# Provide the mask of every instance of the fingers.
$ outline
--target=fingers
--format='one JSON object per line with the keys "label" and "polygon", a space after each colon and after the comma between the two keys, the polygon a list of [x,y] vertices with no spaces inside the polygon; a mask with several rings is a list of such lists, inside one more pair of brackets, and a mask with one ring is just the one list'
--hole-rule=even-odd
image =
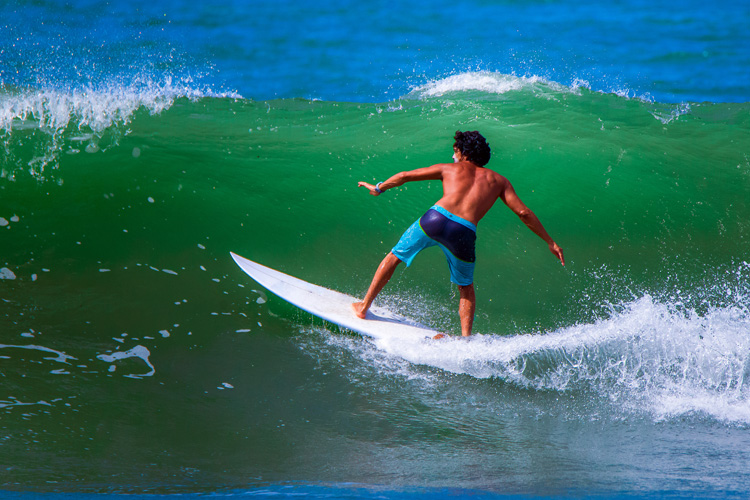
{"label": "fingers", "polygon": [[564,258],[563,251],[561,248],[557,247],[557,251],[556,254],[562,265],[565,266],[565,262]]}
{"label": "fingers", "polygon": [[563,266],[565,266],[565,263],[563,251],[556,243],[553,243],[550,247],[551,252],[558,258]]}
{"label": "fingers", "polygon": [[366,182],[362,181],[358,182],[358,187],[364,187],[369,190],[371,195],[376,196],[379,194],[376,190],[374,185],[370,184]]}

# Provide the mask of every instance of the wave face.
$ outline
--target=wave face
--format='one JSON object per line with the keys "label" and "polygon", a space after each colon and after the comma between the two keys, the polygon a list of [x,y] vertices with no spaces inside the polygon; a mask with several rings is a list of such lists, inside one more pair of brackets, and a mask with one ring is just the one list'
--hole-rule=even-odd
{"label": "wave face", "polygon": [[[1,301],[2,422],[6,488],[51,491],[207,491],[289,481],[413,485],[436,468],[459,481],[431,478],[429,486],[549,495],[525,459],[543,459],[554,491],[630,492],[681,486],[657,457],[635,461],[654,438],[662,440],[673,465],[698,468],[718,459],[730,472],[720,491],[740,491],[748,473],[732,458],[745,447],[748,412],[750,184],[750,116],[748,104],[664,104],[535,78],[471,71],[428,82],[393,102],[362,103],[283,99],[259,101],[177,85],[147,84],[82,91],[6,89],[0,99],[3,157],[0,167]],[[374,199],[357,187],[357,180],[379,181],[396,172],[451,160],[453,132],[458,129],[480,129],[493,149],[490,167],[504,174],[566,252],[568,266],[561,268],[542,243],[499,203],[479,225],[476,338],[442,343],[372,342],[322,323],[265,293],[238,270],[229,257],[230,250],[306,280],[361,296],[380,260],[407,227],[442,194],[439,182],[413,183]],[[457,301],[441,252],[425,252],[387,286],[380,302],[442,331],[458,332]],[[476,460],[484,463],[481,478],[459,474]],[[726,460],[694,452],[723,445]],[[580,473],[620,463],[615,475]],[[689,431],[692,445],[682,450],[676,437]],[[690,490],[713,491],[700,481]]]}

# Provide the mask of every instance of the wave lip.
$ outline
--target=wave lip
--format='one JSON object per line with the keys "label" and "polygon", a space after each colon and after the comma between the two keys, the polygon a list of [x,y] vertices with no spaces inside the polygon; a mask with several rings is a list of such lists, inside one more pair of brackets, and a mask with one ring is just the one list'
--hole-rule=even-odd
{"label": "wave lip", "polygon": [[[581,78],[575,78],[569,83],[565,84],[550,80],[541,76],[519,76],[490,71],[475,71],[455,74],[447,77],[434,79],[415,87],[407,94],[406,98],[430,98],[441,97],[452,94],[477,92],[489,96],[501,96],[513,92],[527,91],[538,97],[555,99],[559,95],[573,95],[580,96],[582,89],[594,92],[598,94],[612,95],[625,100],[637,100],[651,105],[655,104],[654,99],[648,94],[642,94],[626,87],[615,87],[593,90],[589,81]],[[689,103],[669,104],[657,104],[653,116],[665,124],[681,115],[691,112]]]}
{"label": "wave lip", "polygon": [[543,90],[554,92],[575,92],[583,82],[578,82],[574,87],[567,87],[547,80],[539,76],[523,77],[487,71],[466,72],[453,75],[442,79],[434,80],[413,89],[409,95],[422,98],[433,97],[440,97],[450,93],[459,92],[476,91],[489,94],[502,95],[512,91],[518,91],[526,89]]}
{"label": "wave lip", "polygon": [[[144,110],[154,116],[168,109],[180,98],[195,100],[206,97],[229,98],[242,98],[234,92],[216,92],[210,89],[196,88],[190,78],[175,80],[167,75],[160,82],[148,77],[135,77],[125,84],[117,79],[102,84],[71,88],[13,89],[0,86],[0,137],[11,161],[19,168],[30,167],[30,174],[42,180],[45,168],[50,165],[57,167],[57,160],[66,139],[76,142],[89,141],[87,152],[95,152],[101,149],[100,140],[104,135],[111,132],[111,141],[114,145],[125,132],[119,129],[130,122],[139,110]],[[32,134],[41,133],[37,142],[38,146],[32,158],[13,158],[14,145],[22,143],[14,136]],[[14,173],[3,170],[3,177],[14,178]]]}
{"label": "wave lip", "polygon": [[168,77],[162,82],[137,78],[125,85],[116,81],[101,85],[67,89],[25,89],[18,92],[0,92],[0,128],[7,132],[15,128],[29,128],[28,121],[33,122],[39,128],[59,130],[67,127],[72,123],[80,129],[85,127],[95,132],[100,132],[117,122],[126,122],[138,108],[144,107],[153,114],[159,113],[172,105],[176,99],[184,97],[195,100],[204,97],[222,97],[241,98],[234,92],[217,93],[208,89],[198,89],[190,87],[188,82],[173,82],[172,78]]}

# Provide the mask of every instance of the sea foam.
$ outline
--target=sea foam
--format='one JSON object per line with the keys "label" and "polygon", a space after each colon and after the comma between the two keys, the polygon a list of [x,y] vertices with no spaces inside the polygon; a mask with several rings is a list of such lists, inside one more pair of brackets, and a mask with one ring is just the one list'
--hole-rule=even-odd
{"label": "sea foam", "polygon": [[[620,409],[619,413],[645,413],[658,420],[687,415],[704,415],[720,421],[745,424],[750,423],[750,341],[746,333],[750,328],[750,311],[741,304],[713,308],[702,314],[659,301],[647,295],[626,305],[612,317],[587,324],[574,325],[552,332],[504,336],[479,334],[467,339],[453,337],[445,341],[417,340],[393,336],[374,340],[373,344],[378,350],[407,361],[414,366],[427,366],[480,379],[496,378],[528,390],[565,393],[593,392]],[[366,358],[370,363],[374,358],[369,353]]]}
{"label": "sea foam", "polygon": [[501,95],[513,91],[525,89],[538,89],[547,88],[553,91],[573,91],[575,87],[568,87],[548,81],[541,77],[536,76],[526,77],[521,77],[494,72],[483,71],[481,72],[465,72],[430,81],[413,89],[410,96],[415,97],[436,97],[455,92],[477,91],[485,93]]}

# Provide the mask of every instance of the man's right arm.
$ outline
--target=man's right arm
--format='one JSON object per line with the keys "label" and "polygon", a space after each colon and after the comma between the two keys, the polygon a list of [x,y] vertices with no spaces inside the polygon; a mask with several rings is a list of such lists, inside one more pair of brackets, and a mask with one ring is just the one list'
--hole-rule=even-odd
{"label": "man's right arm", "polygon": [[359,182],[357,187],[364,187],[368,189],[372,195],[376,196],[385,190],[400,186],[407,182],[426,180],[438,180],[442,179],[443,164],[438,164],[427,167],[410,171],[399,172],[386,180],[380,183],[378,188],[380,191],[379,193],[375,186],[366,182]]}
{"label": "man's right arm", "polygon": [[501,192],[500,198],[524,223],[528,228],[547,243],[551,252],[559,259],[564,267],[565,263],[562,249],[559,247],[549,235],[533,211],[530,209],[520,200],[510,182],[506,180],[506,184],[505,189]]}

